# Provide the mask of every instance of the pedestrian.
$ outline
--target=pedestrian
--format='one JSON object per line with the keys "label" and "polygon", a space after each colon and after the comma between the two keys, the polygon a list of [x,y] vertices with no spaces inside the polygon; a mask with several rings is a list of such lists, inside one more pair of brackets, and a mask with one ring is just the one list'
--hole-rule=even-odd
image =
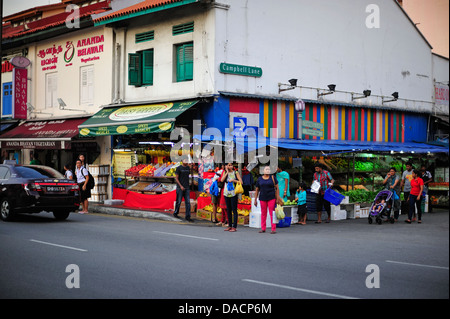
{"label": "pedestrian", "polygon": [[88,168],[85,157],[83,154],[80,154],[78,157],[78,158],[81,162],[82,163],[82,167],[86,168],[87,170]]}
{"label": "pedestrian", "polygon": [[307,203],[307,198],[306,187],[307,189],[306,183],[302,182],[303,183],[300,183],[299,187],[295,195],[295,200],[297,201],[298,209],[298,213],[299,219],[298,224],[305,225],[306,225],[307,212],[307,208],[306,201]]}
{"label": "pedestrian", "polygon": [[329,172],[325,170],[323,165],[317,162],[315,165],[315,172],[313,177],[313,181],[317,181],[320,185],[319,193],[316,196],[316,207],[318,219],[315,223],[319,224],[322,223],[321,214],[322,216],[322,210],[324,207],[328,215],[327,218],[326,223],[330,223],[331,217],[331,207],[330,202],[324,199],[325,191],[333,186],[334,180]]}
{"label": "pedestrian", "polygon": [[68,163],[64,165],[65,174],[64,174],[66,179],[74,180],[74,177],[72,169],[72,165],[69,163]]}
{"label": "pedestrian", "polygon": [[225,199],[227,209],[228,221],[228,227],[224,231],[235,232],[237,228],[238,214],[237,209],[238,201],[238,197],[235,193],[236,184],[240,182],[242,186],[242,179],[239,173],[234,168],[231,162],[226,165],[224,173],[221,178],[220,181],[224,182],[224,190],[223,194]]}
{"label": "pedestrian", "polygon": [[273,212],[274,212],[276,203],[282,205],[283,203],[279,193],[278,186],[278,182],[276,178],[271,174],[270,166],[266,166],[263,171],[264,174],[257,179],[255,193],[254,204],[256,208],[258,197],[261,205],[261,229],[258,233],[265,233],[266,229],[267,209],[270,215],[271,227],[271,234],[276,234],[276,224],[273,223]]}
{"label": "pedestrian", "polygon": [[38,158],[36,153],[31,152],[30,155],[30,165],[40,165],[42,164],[40,160]]}
{"label": "pedestrian", "polygon": [[222,163],[218,168],[218,170],[214,172],[216,173],[212,179],[213,181],[213,185],[216,181],[218,189],[218,193],[217,195],[213,194],[210,190],[211,196],[211,200],[213,207],[212,221],[214,224],[218,224],[219,222],[217,219],[217,211],[219,207],[223,188],[223,183],[219,183],[220,178],[221,178],[224,171],[224,167]]}
{"label": "pedestrian", "polygon": [[398,221],[400,210],[401,205],[400,194],[401,190],[400,185],[400,178],[398,174],[396,173],[396,169],[393,167],[391,167],[385,178],[383,182],[383,184],[387,190],[389,190],[393,193],[394,197],[393,201],[394,205],[393,204],[394,220],[395,222]]}
{"label": "pedestrian", "polygon": [[186,210],[185,219],[189,222],[195,222],[191,219],[190,194],[190,187],[189,183],[190,167],[188,163],[188,159],[183,157],[182,164],[178,166],[175,172],[175,180],[177,185],[176,192],[176,200],[175,209],[173,215],[174,217],[179,218],[178,216],[180,208],[183,199],[184,197]]}
{"label": "pedestrian", "polygon": [[[423,165],[421,167],[421,175],[418,177],[421,177],[424,183],[424,194],[423,199],[424,201],[427,194],[428,196],[428,186],[433,180],[432,174],[428,171],[427,172],[426,167],[427,166]],[[429,201],[428,208],[428,212],[430,213],[432,212],[431,201]]]}
{"label": "pedestrian", "polygon": [[[403,190],[405,203],[405,207],[409,207],[409,203],[408,200],[411,188],[411,186],[410,182],[412,178],[412,174],[413,166],[411,162],[407,162],[405,165],[407,169],[403,172],[401,182],[401,187]],[[415,221],[415,215],[414,213],[413,221]]]}
{"label": "pedestrian", "polygon": [[290,179],[289,173],[283,170],[283,168],[279,166],[277,169],[276,177],[278,181],[278,184],[280,195],[284,202],[288,201],[288,197],[290,197],[289,183]]}
{"label": "pedestrian", "polygon": [[418,170],[412,170],[412,178],[410,182],[411,188],[408,199],[409,207],[408,219],[404,222],[410,223],[415,220],[411,220],[417,207],[418,223],[421,223],[422,212],[421,205],[421,197],[423,192],[424,184],[422,178],[420,178],[421,172]]}
{"label": "pedestrian", "polygon": [[76,168],[75,172],[77,183],[79,187],[80,195],[80,201],[82,205],[83,210],[79,212],[81,213],[79,214],[84,214],[88,213],[88,200],[91,196],[91,191],[87,186],[89,179],[89,175],[88,170],[84,167],[82,166],[82,162],[78,159],[76,162]]}
{"label": "pedestrian", "polygon": [[242,168],[242,177],[243,183],[244,195],[249,196],[249,192],[252,191],[253,191],[254,182],[252,173],[248,170],[246,166]]}

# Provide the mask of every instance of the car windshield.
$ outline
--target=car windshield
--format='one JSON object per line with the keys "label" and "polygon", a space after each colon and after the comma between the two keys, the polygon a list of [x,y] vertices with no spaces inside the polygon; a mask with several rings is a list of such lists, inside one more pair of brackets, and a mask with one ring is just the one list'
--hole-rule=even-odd
{"label": "car windshield", "polygon": [[26,178],[64,178],[64,176],[60,173],[52,168],[43,166],[16,166],[15,169],[16,173],[21,177]]}

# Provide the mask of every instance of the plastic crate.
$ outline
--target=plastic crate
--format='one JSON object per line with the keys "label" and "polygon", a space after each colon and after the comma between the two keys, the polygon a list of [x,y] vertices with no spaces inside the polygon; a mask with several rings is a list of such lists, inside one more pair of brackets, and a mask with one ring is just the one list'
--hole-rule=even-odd
{"label": "plastic crate", "polygon": [[331,189],[327,189],[325,192],[324,197],[324,199],[328,201],[334,205],[340,205],[340,204],[345,198],[345,196]]}
{"label": "plastic crate", "polygon": [[285,217],[284,219],[280,220],[277,226],[277,227],[282,228],[286,227],[290,227],[291,223],[292,217]]}

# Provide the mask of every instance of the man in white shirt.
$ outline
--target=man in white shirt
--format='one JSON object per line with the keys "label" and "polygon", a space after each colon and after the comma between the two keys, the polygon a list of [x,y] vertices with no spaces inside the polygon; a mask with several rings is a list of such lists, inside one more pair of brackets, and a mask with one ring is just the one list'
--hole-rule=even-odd
{"label": "man in white shirt", "polygon": [[80,198],[83,209],[83,210],[79,213],[84,214],[88,213],[88,200],[91,196],[91,194],[90,189],[87,188],[87,184],[89,180],[89,174],[86,168],[83,167],[82,164],[81,160],[77,160],[76,163],[76,168],[75,173],[80,190]]}

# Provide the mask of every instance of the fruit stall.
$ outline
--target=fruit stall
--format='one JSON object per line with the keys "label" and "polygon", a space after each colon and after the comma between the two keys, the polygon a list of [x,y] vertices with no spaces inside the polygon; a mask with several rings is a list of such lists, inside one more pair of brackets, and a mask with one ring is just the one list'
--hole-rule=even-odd
{"label": "fruit stall", "polygon": [[[114,150],[113,193],[113,199],[119,199],[124,200],[124,206],[130,207],[163,210],[165,211],[174,209],[174,203],[176,199],[176,190],[175,173],[177,168],[182,163],[170,162],[170,145],[165,145],[161,142],[149,142],[148,146],[137,147],[117,150]],[[191,172],[191,185],[195,185],[197,182],[196,176],[197,166],[193,164]],[[191,197],[195,199],[196,192],[191,192]]]}

